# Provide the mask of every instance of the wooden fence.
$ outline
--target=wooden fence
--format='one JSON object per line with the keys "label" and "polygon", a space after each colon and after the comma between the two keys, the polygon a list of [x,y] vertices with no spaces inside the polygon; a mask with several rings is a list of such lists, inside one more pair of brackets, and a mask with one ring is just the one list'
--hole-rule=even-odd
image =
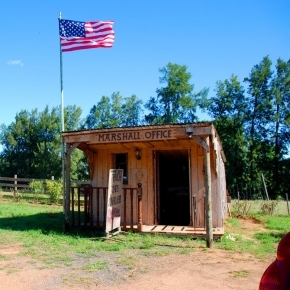
{"label": "wooden fence", "polygon": [[[20,189],[28,189],[29,187],[29,183],[33,181],[40,181],[44,182],[47,180],[54,180],[54,176],[52,176],[48,179],[43,179],[23,178],[18,178],[17,175],[14,175],[14,177],[0,177],[0,189],[1,187],[4,191],[6,189],[10,191],[16,192]],[[73,180],[70,182],[78,186],[90,185],[91,183],[91,181],[83,181],[77,180]]]}

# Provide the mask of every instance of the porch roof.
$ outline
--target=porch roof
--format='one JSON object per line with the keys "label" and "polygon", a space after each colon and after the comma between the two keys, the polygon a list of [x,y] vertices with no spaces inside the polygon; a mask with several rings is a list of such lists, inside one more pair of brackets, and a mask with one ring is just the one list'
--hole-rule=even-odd
{"label": "porch roof", "polygon": [[[149,148],[156,150],[164,148],[170,148],[183,149],[190,148],[194,142],[196,142],[205,147],[203,137],[210,135],[219,138],[215,128],[212,122],[200,122],[198,123],[188,123],[176,124],[154,125],[138,126],[128,127],[102,128],[89,130],[67,131],[62,133],[64,143],[69,144],[78,143],[77,147],[82,150],[87,150],[96,151],[100,149],[107,149],[126,150],[134,148],[144,149]],[[185,129],[189,127],[193,129],[191,139]]]}

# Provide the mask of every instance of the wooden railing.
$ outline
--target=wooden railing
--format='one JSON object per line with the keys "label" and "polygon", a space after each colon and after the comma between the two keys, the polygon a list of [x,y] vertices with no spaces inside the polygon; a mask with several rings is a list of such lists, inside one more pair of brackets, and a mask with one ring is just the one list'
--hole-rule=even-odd
{"label": "wooden railing", "polygon": [[[72,223],[73,225],[104,229],[106,224],[106,215],[108,187],[71,187],[71,211]],[[138,183],[138,188],[123,188],[123,205],[121,222],[122,220],[121,229],[124,230],[132,230],[137,229],[141,232],[142,228],[142,185]]]}

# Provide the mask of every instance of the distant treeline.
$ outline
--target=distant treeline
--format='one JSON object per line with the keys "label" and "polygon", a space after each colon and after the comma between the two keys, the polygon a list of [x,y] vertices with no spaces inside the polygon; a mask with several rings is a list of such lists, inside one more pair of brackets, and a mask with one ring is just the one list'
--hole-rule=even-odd
{"label": "distant treeline", "polygon": [[[248,76],[244,77],[242,81],[235,75],[231,75],[227,80],[217,81],[213,95],[209,95],[208,87],[195,92],[187,66],[169,63],[159,70],[161,87],[156,89],[156,95],[149,97],[145,103],[135,95],[124,97],[118,92],[114,92],[111,96],[98,97],[99,101],[92,105],[91,109],[86,118],[82,119],[82,108],[75,106],[65,106],[65,130],[69,131],[87,129],[121,127],[142,125],[199,122],[197,111],[201,110],[209,115],[213,120],[222,141],[225,154],[227,159],[226,166],[227,184],[228,188],[232,188],[239,184],[255,184],[264,175],[270,197],[274,198],[284,194],[288,189],[289,183],[290,161],[287,157],[289,153],[290,131],[290,60],[286,61],[278,59],[274,65],[266,55],[259,64],[254,65]],[[19,177],[34,178],[43,178],[54,175],[56,179],[61,177],[61,164],[60,107],[54,107],[50,110],[48,106],[42,112],[35,109],[31,111],[23,110],[16,114],[15,121],[8,125],[2,125],[0,131],[0,139],[3,149],[0,153],[0,176],[12,176],[16,173]],[[78,150],[74,150],[72,157],[72,179],[81,180],[89,178],[89,169],[84,155]]]}

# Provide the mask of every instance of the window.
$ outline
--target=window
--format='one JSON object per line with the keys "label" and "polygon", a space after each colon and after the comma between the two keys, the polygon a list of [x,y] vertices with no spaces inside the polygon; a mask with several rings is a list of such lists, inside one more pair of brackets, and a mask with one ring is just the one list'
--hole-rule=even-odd
{"label": "window", "polygon": [[127,153],[119,153],[114,155],[114,168],[117,169],[123,169],[123,184],[128,184],[128,157]]}

